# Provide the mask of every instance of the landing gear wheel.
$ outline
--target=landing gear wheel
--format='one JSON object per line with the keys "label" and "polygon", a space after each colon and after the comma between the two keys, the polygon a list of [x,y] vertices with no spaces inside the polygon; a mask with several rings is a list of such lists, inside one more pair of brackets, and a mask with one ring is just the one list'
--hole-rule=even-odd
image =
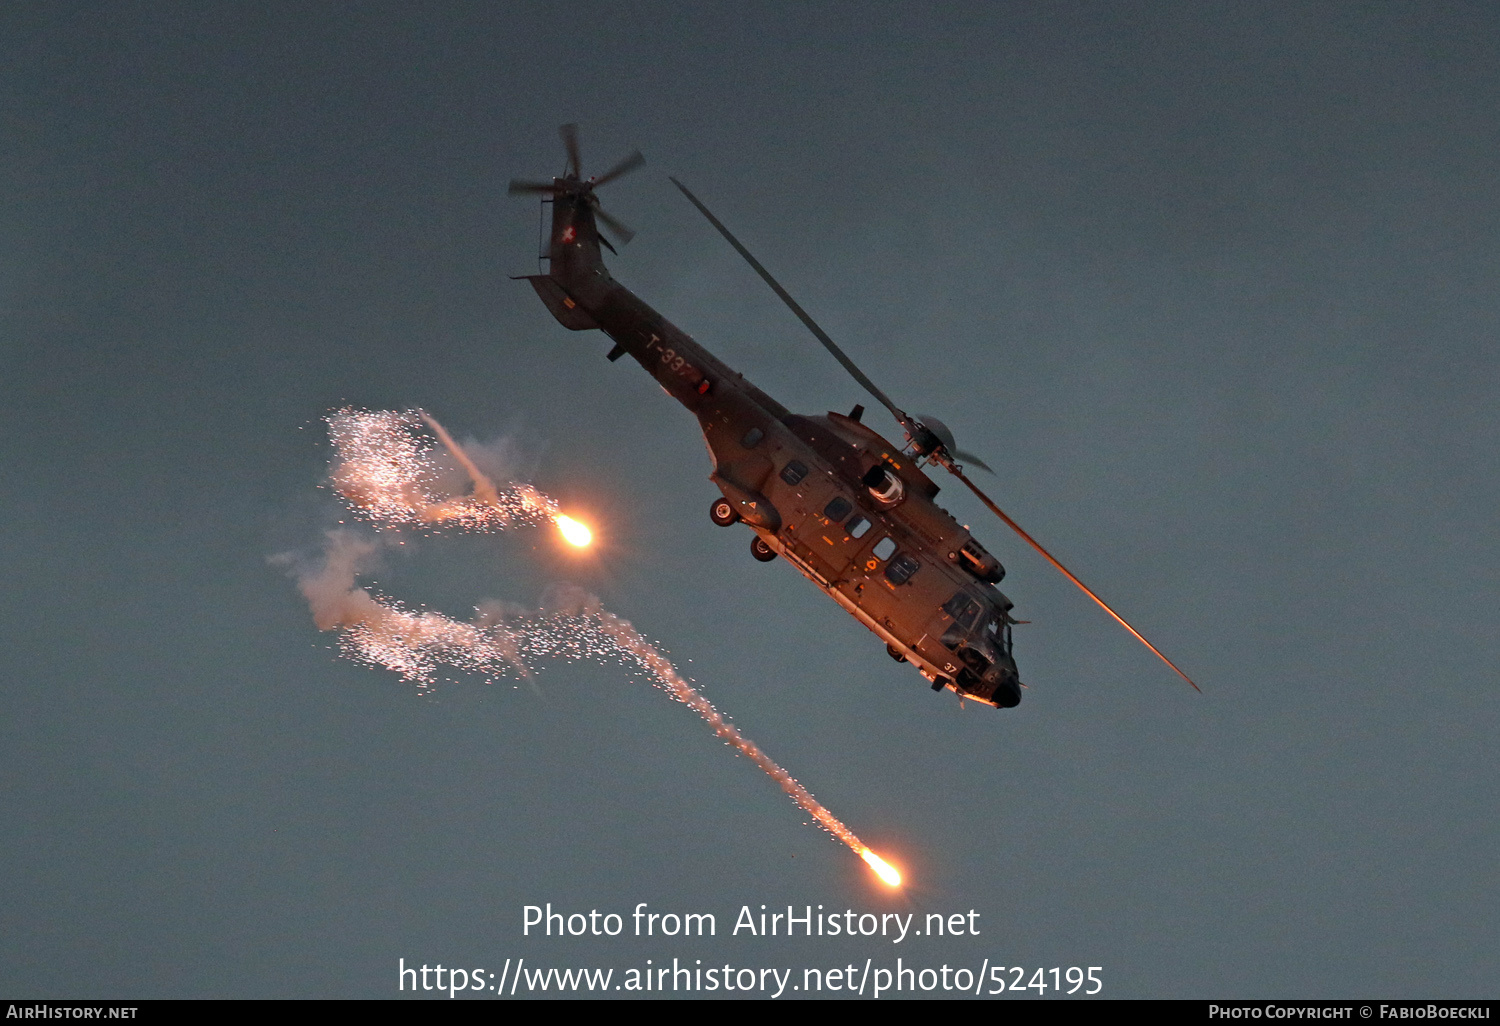
{"label": "landing gear wheel", "polygon": [[768,562],[777,558],[777,553],[758,535],[752,539],[750,548],[753,557],[757,560],[763,562]]}
{"label": "landing gear wheel", "polygon": [[715,524],[722,527],[730,526],[739,521],[740,517],[733,505],[727,498],[721,498],[712,503],[710,510],[710,517]]}
{"label": "landing gear wheel", "polygon": [[887,643],[886,650],[891,658],[899,663],[906,662],[907,660],[905,655],[893,645]]}

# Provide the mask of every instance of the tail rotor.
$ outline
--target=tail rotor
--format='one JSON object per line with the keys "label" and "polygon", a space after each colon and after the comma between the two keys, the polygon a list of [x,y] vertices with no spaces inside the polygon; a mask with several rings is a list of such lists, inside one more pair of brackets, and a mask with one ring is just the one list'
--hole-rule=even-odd
{"label": "tail rotor", "polygon": [[563,198],[588,205],[602,224],[623,244],[628,243],[636,233],[621,221],[603,210],[594,190],[643,166],[646,160],[638,150],[629,154],[602,175],[586,180],[582,178],[578,125],[570,123],[560,127],[560,135],[569,160],[564,176],[548,182],[514,179],[509,182],[508,195],[551,195],[554,199]]}

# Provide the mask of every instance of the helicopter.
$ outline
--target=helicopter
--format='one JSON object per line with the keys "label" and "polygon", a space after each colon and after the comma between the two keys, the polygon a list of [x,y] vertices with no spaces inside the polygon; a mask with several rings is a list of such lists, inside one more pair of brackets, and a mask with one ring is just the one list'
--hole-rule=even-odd
{"label": "helicopter", "polygon": [[710,518],[721,527],[743,524],[752,530],[751,554],[762,562],[783,558],[884,642],[890,658],[911,664],[933,688],[997,708],[1016,707],[1023,687],[1013,655],[1013,604],[997,587],[1006,573],[999,561],[934,500],[940,489],[925,470],[939,466],[967,486],[994,514],[1196,690],[1194,682],[1013,520],[965,474],[964,462],[989,470],[980,459],[958,449],[952,432],[937,417],[908,415],[874,384],[707,207],[675,178],[670,179],[862,387],[892,414],[904,433],[898,446],[862,422],[864,407],[820,416],[796,415],[730,368],[612,277],[602,261],[601,247],[619,253],[599,229],[601,225],[625,245],[635,232],[601,208],[596,190],[645,164],[637,150],[597,177],[583,178],[577,125],[559,129],[568,158],[564,174],[549,181],[511,180],[510,195],[539,195],[552,209],[544,273],[515,277],[530,282],[546,307],[566,329],[603,331],[614,343],[606,357],[613,362],[628,354],[697,418],[715,465],[709,478],[722,494],[710,506]]}

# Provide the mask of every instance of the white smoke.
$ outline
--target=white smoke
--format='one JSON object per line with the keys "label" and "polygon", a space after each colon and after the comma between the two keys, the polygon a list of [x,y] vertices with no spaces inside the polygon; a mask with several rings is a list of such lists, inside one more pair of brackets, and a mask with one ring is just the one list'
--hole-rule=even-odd
{"label": "white smoke", "polygon": [[[437,612],[416,612],[358,585],[359,574],[370,569],[382,547],[381,536],[342,529],[327,533],[321,559],[301,566],[285,557],[321,631],[339,630],[339,647],[348,657],[390,670],[420,685],[430,686],[445,667],[489,678],[529,677],[539,662],[556,658],[625,666],[697,713],[721,739],[752,760],[825,829],[868,861],[875,855],[795,779],[734,726],[630,622],[606,610],[598,597],[577,586],[559,584],[548,590],[537,610],[498,600],[480,602],[471,621],[461,621]],[[528,485],[510,482],[500,487],[433,417],[419,411],[407,412],[342,410],[328,419],[336,451],[331,477],[340,494],[378,529],[455,522],[470,530],[502,530],[543,524],[557,515],[557,503]],[[468,476],[472,491],[461,495],[443,488],[446,476],[429,438],[420,431],[425,422]],[[504,465],[493,449],[486,460],[491,468]]]}

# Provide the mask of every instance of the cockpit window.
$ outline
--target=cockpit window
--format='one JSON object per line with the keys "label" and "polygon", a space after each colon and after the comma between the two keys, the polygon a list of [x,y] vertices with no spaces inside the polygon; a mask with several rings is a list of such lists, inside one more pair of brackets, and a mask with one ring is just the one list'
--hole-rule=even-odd
{"label": "cockpit window", "polygon": [[875,558],[883,561],[887,559],[895,552],[897,545],[893,539],[888,536],[881,539],[874,547],[872,553]]}
{"label": "cockpit window", "polygon": [[827,518],[835,523],[840,522],[853,510],[853,504],[846,498],[839,496],[833,499],[825,508],[824,513]]}
{"label": "cockpit window", "polygon": [[869,530],[872,524],[867,519],[860,515],[856,515],[846,523],[845,529],[851,537],[857,539],[863,537]]}
{"label": "cockpit window", "polygon": [[758,427],[753,427],[742,437],[741,444],[746,449],[754,448],[764,437],[764,433],[762,429]]}
{"label": "cockpit window", "polygon": [[808,468],[796,459],[787,463],[780,476],[783,481],[790,485],[795,485],[805,478],[808,472]]}

